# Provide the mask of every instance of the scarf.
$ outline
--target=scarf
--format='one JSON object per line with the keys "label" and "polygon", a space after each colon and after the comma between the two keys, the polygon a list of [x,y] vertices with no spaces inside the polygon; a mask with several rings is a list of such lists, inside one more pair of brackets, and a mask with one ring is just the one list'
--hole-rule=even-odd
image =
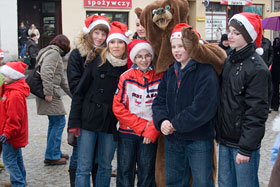
{"label": "scarf", "polygon": [[114,57],[111,53],[107,52],[106,57],[106,59],[110,62],[113,67],[119,67],[123,66],[127,64],[127,58],[123,59],[121,59]]}

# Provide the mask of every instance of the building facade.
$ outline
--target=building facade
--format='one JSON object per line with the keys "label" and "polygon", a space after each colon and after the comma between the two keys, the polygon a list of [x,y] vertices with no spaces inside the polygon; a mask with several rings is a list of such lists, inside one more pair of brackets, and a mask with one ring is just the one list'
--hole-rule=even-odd
{"label": "building facade", "polygon": [[[17,58],[18,54],[18,47],[17,42],[18,38],[17,33],[18,26],[20,22],[24,22],[27,27],[35,23],[41,34],[39,41],[39,47],[41,48],[47,45],[51,39],[58,34],[64,33],[70,39],[72,44],[77,34],[84,26],[84,20],[88,15],[96,14],[106,16],[111,21],[120,21],[128,25],[129,29],[134,32],[136,16],[133,10],[138,7],[143,8],[154,0],[0,0],[0,48],[5,51],[6,56],[5,61]],[[271,11],[273,4],[276,7],[272,10],[279,10],[280,5],[279,0],[255,0],[188,0],[190,7],[190,12],[188,20],[190,25],[194,26],[199,32],[203,38],[211,42],[216,42],[216,31],[219,26],[224,34],[228,28],[227,21],[235,14],[243,11],[250,12],[254,12],[259,14],[261,18],[265,18]],[[270,31],[265,31],[266,37],[270,37]]]}

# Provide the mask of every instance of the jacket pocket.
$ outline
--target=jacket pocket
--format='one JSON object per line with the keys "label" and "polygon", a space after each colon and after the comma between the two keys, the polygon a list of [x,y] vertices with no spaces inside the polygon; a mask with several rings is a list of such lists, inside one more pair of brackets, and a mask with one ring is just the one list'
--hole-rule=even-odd
{"label": "jacket pocket", "polygon": [[60,86],[54,85],[53,88],[53,96],[56,97],[60,98],[62,95]]}

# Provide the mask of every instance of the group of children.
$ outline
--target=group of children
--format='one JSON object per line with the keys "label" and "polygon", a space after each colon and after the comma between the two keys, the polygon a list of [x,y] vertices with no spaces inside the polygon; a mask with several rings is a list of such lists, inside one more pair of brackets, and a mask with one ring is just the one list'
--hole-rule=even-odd
{"label": "group of children", "polygon": [[[179,24],[174,28],[170,41],[174,64],[164,75],[155,73],[152,64],[155,54],[149,42],[137,39],[129,41],[127,26],[119,22],[109,23],[106,17],[94,15],[85,19],[86,27],[81,39],[89,38],[84,45],[89,45],[90,50],[84,53],[74,51],[70,56],[72,69],[77,77],[69,77],[72,72],[68,72],[68,79],[71,91],[73,95],[69,120],[69,134],[72,138],[68,139],[70,144],[77,138],[77,162],[74,169],[76,180],[72,185],[86,187],[90,187],[90,174],[94,163],[98,164],[96,176],[96,186],[110,186],[111,164],[117,146],[117,187],[134,186],[134,182],[137,164],[138,186],[155,186],[155,164],[157,144],[157,138],[161,132],[165,137],[165,181],[167,186],[187,186],[192,172],[193,186],[206,187],[215,185],[211,179],[212,171],[212,159],[214,132],[214,123],[218,105],[221,114],[218,118],[217,134],[221,143],[220,154],[225,156],[220,157],[219,174],[219,187],[228,186],[228,182],[232,181],[231,186],[258,186],[259,145],[264,133],[264,126],[268,111],[268,91],[267,86],[269,77],[267,68],[255,51],[254,43],[262,33],[259,16],[249,13],[236,14],[230,21],[228,38],[230,45],[234,49],[225,63],[225,69],[222,75],[222,90],[219,96],[219,78],[212,66],[208,64],[202,64],[190,58],[183,44],[181,29],[185,27],[192,29],[188,24]],[[27,145],[27,110],[25,98],[29,95],[29,89],[24,80],[24,73],[25,65],[20,62],[9,62],[0,69],[0,73],[4,75],[4,83],[1,88],[0,115],[0,141],[3,145],[3,158],[5,165],[10,173],[12,185],[25,186],[26,176],[20,148]],[[129,58],[133,64],[127,71],[127,62]],[[85,63],[89,53],[92,59]],[[256,94],[254,89],[263,86]],[[255,138],[246,141],[247,136]],[[228,137],[232,134],[236,134],[234,138]],[[258,112],[253,108],[258,105]],[[101,48],[101,54],[96,50]],[[249,64],[256,64],[255,68]],[[239,174],[243,170],[244,175]],[[246,75],[249,80],[244,79]]]}

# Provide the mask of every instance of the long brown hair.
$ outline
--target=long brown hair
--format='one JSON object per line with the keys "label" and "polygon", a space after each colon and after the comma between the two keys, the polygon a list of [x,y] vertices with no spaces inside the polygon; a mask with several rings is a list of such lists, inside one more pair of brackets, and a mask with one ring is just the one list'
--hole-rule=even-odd
{"label": "long brown hair", "polygon": [[51,41],[49,44],[51,45],[55,45],[58,46],[66,55],[70,50],[70,41],[65,35],[61,34],[59,35],[58,35],[52,40]]}
{"label": "long brown hair", "polygon": [[[86,46],[90,49],[92,49],[94,45],[94,43],[92,39],[92,33],[96,30],[100,30],[105,32],[106,34],[106,38],[107,38],[109,31],[108,27],[105,25],[103,24],[99,24],[97,25],[92,29],[91,30],[89,33],[84,35],[85,42]],[[105,42],[104,42],[105,44],[107,43]]]}
{"label": "long brown hair", "polygon": [[[110,53],[109,46],[109,42],[108,45],[104,50],[102,50],[100,57],[101,57],[101,61],[99,65],[99,67],[103,65],[104,64],[105,64],[107,56],[107,52]],[[128,51],[126,42],[124,42],[125,44],[125,50],[124,54],[123,54],[121,59],[123,59],[127,58],[128,55]]]}

